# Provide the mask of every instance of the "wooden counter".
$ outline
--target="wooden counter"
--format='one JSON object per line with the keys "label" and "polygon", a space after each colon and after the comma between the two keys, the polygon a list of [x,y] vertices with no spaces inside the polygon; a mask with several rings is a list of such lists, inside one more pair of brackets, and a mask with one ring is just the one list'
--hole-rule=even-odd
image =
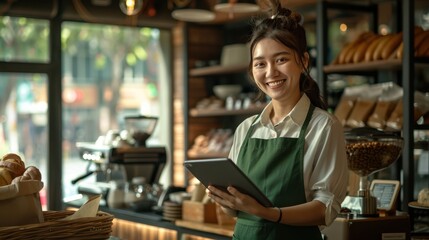
{"label": "wooden counter", "polygon": [[178,226],[191,229],[207,232],[225,236],[230,237],[232,237],[234,228],[234,225],[222,225],[207,223],[201,223],[182,220],[176,220],[175,224]]}
{"label": "wooden counter", "polygon": [[[125,209],[116,209],[100,206],[99,210],[112,214],[115,217],[113,227],[113,235],[122,239],[134,239],[157,240],[169,240],[192,239],[204,239],[228,240],[232,238],[233,226],[221,226],[217,224],[207,224],[184,221],[183,220],[169,221],[164,220],[161,215],[151,212],[135,212]],[[78,202],[74,203],[65,203],[67,209],[76,210],[83,204]],[[182,237],[186,235],[186,239]]]}

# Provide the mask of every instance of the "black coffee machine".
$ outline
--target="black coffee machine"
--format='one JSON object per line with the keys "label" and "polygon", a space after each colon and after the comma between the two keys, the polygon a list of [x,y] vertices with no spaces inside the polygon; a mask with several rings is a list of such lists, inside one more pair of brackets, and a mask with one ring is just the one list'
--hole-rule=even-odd
{"label": "black coffee machine", "polygon": [[[155,128],[157,118],[144,116],[131,116],[125,118],[126,129],[129,139],[120,139],[122,144],[100,143],[78,142],[76,145],[79,151],[81,159],[88,162],[86,172],[72,181],[72,184],[77,184],[79,193],[87,196],[102,195],[102,200],[100,204],[107,203],[107,198],[110,188],[109,181],[122,180],[130,183],[134,177],[144,177],[147,184],[153,185],[158,183],[161,174],[167,161],[167,156],[165,147],[146,147],[146,141],[152,134]],[[95,175],[95,182],[80,181],[92,175]],[[118,134],[117,138],[121,138]],[[122,142],[126,141],[126,145]]]}

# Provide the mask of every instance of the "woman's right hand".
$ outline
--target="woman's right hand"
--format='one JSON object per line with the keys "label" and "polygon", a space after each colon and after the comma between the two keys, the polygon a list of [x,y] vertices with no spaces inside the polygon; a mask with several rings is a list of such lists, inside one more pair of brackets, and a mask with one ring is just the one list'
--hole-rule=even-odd
{"label": "woman's right hand", "polygon": [[208,196],[224,208],[231,209],[229,212],[236,211],[241,211],[246,212],[251,214],[255,214],[255,211],[262,210],[263,206],[253,198],[248,195],[242,193],[232,186],[228,187],[227,192],[213,186],[208,186],[208,191],[209,189]]}

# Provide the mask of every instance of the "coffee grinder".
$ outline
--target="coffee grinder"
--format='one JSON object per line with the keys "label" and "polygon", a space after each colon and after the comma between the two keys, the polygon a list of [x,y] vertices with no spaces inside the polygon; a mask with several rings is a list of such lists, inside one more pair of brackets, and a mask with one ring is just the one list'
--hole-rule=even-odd
{"label": "coffee grinder", "polygon": [[403,140],[401,137],[394,133],[383,132],[372,128],[357,128],[345,133],[346,143],[346,150],[349,170],[355,173],[359,176],[359,189],[356,194],[356,196],[347,196],[343,202],[342,207],[351,211],[351,213],[364,217],[374,217],[378,216],[377,211],[377,200],[371,193],[369,189],[369,176],[374,173],[386,168],[396,161],[399,157],[402,151]]}

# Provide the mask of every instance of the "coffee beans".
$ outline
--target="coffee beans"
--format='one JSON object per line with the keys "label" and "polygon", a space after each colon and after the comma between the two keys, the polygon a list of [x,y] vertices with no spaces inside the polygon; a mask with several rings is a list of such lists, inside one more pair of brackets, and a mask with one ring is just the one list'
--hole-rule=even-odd
{"label": "coffee beans", "polygon": [[351,170],[360,176],[366,176],[376,171],[387,167],[394,162],[398,158],[402,148],[398,144],[393,142],[371,141],[358,141],[356,142],[348,142],[346,146],[346,150],[347,154],[349,169]]}

